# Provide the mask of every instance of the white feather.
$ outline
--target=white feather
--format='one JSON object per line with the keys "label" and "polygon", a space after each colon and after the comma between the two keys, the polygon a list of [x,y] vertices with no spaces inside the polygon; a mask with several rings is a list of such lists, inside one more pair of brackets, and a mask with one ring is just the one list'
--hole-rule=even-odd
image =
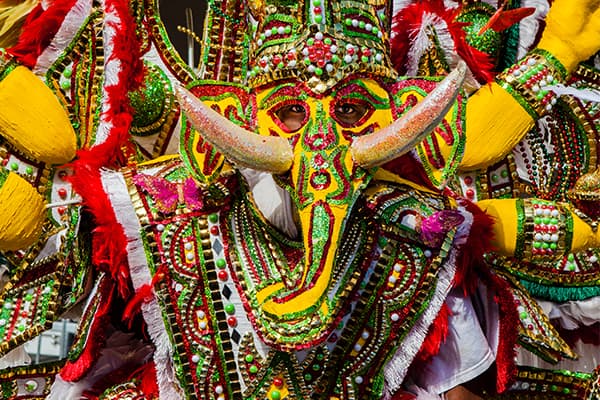
{"label": "white feather", "polygon": [[566,95],[571,96],[583,101],[596,102],[600,102],[600,90],[596,89],[588,88],[584,88],[580,89],[575,87],[570,86],[566,86],[562,84],[557,84],[555,85],[543,86],[542,89],[552,91],[557,95],[560,96]]}
{"label": "white feather", "polygon": [[521,7],[534,7],[536,12],[520,21],[519,28],[519,43],[517,53],[517,58],[521,58],[525,56],[527,52],[532,49],[539,30],[541,25],[540,23],[549,11],[549,4],[547,0],[523,0],[521,3]]}

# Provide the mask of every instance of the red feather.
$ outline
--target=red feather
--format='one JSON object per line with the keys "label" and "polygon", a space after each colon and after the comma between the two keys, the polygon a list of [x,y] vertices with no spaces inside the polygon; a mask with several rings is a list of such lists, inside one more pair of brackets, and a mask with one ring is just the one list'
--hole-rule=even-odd
{"label": "red feather", "polygon": [[485,25],[480,30],[477,34],[481,35],[489,29],[499,32],[507,29],[518,22],[534,13],[536,9],[532,7],[525,7],[508,10],[503,10],[503,7],[498,9]]}
{"label": "red feather", "polygon": [[58,31],[63,22],[66,15],[74,5],[76,0],[55,0],[47,10],[43,10],[41,4],[37,6],[31,11],[23,25],[17,44],[8,50],[20,63],[30,68],[34,67],[40,54],[46,49]]}

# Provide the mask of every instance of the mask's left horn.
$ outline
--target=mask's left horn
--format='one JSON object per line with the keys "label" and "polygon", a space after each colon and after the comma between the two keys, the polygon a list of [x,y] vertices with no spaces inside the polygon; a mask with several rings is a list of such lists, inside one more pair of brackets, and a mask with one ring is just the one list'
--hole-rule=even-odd
{"label": "mask's left horn", "polygon": [[290,169],[293,159],[292,149],[287,140],[280,137],[264,136],[253,133],[235,124],[207,106],[188,90],[178,86],[177,95],[183,111],[193,127],[210,143],[230,161],[237,165],[281,175]]}

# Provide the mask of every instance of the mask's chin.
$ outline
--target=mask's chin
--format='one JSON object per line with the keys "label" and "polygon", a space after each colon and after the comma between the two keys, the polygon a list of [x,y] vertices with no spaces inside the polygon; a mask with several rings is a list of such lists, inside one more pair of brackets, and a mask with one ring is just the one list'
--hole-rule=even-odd
{"label": "mask's chin", "polygon": [[240,170],[247,182],[252,194],[254,202],[266,220],[290,238],[293,239],[297,238],[299,232],[293,217],[294,213],[293,203],[288,192],[275,183],[274,179],[270,173],[245,168]]}

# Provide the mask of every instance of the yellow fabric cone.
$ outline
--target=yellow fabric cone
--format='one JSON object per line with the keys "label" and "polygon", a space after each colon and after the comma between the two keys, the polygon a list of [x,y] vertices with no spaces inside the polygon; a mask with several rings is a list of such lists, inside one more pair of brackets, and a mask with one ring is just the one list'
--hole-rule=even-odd
{"label": "yellow fabric cone", "polygon": [[49,88],[27,68],[20,66],[9,73],[7,77],[0,82],[0,134],[25,155],[32,158],[50,164],[63,164],[70,161],[74,158],[76,149],[76,136],[65,111]]}
{"label": "yellow fabric cone", "polygon": [[10,172],[0,190],[0,250],[4,251],[22,249],[31,245],[37,240],[41,233],[42,225],[45,218],[45,212],[44,201],[42,197],[28,182],[18,175]]}

